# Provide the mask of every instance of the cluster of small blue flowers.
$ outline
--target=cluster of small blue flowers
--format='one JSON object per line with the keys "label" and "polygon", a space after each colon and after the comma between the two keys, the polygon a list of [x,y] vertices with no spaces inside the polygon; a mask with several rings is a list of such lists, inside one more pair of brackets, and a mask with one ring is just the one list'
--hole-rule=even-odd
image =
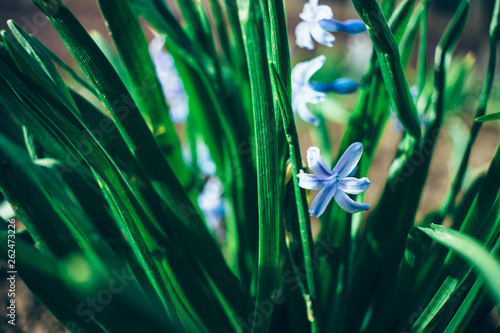
{"label": "cluster of small blue flowers", "polygon": [[[364,192],[371,184],[367,178],[358,179],[350,176],[354,173],[363,151],[363,145],[357,141],[348,147],[334,168],[330,170],[320,154],[320,150],[316,147],[310,147],[307,152],[307,160],[309,168],[315,174],[307,174],[300,170],[299,176],[299,186],[306,189],[320,191],[312,203],[309,211],[312,216],[319,217],[333,198],[344,211],[352,214],[369,209],[369,204],[359,203],[350,198],[347,194],[358,194]],[[311,77],[322,67],[327,59],[323,54],[311,60],[297,64],[292,71],[292,107],[302,120],[318,126],[320,120],[309,111],[307,104],[315,104],[323,102],[326,98],[326,92],[334,92],[340,94],[346,94],[354,92],[358,89],[359,83],[347,78],[342,78],[326,83],[310,81]],[[357,34],[366,31],[366,25],[361,20],[351,20],[340,22],[333,19],[333,13],[330,7],[318,4],[318,0],[310,0],[304,6],[300,18],[304,21],[297,25],[295,32],[296,36],[296,45],[311,50],[315,47],[312,39],[325,46],[332,47],[335,39],[331,32],[345,32],[351,34]]]}

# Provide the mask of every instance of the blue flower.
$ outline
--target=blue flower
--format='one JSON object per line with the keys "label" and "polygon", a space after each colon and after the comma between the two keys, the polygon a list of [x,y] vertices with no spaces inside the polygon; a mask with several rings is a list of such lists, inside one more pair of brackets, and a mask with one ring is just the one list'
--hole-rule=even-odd
{"label": "blue flower", "polygon": [[342,209],[351,214],[370,209],[367,203],[357,203],[345,194],[358,194],[364,192],[372,183],[366,178],[357,179],[349,176],[355,168],[361,157],[363,150],[363,145],[358,142],[349,146],[333,169],[331,171],[321,156],[320,151],[317,147],[310,147],[307,152],[307,160],[309,168],[315,174],[306,174],[301,170],[299,174],[299,186],[306,189],[315,190],[321,190],[312,203],[309,211],[312,216],[319,217],[325,210],[333,197],[337,203]]}
{"label": "blue flower", "polygon": [[[213,176],[216,171],[216,166],[214,162],[211,157],[208,147],[202,140],[196,140],[194,144],[196,144],[197,165],[200,170],[204,176]],[[184,160],[188,165],[192,165],[193,161],[190,148],[184,147],[183,152],[182,150]]]}
{"label": "blue flower", "polygon": [[318,118],[313,115],[308,109],[307,104],[317,104],[323,102],[326,98],[326,92],[334,92],[340,94],[347,94],[356,91],[360,85],[356,82],[347,78],[341,78],[329,83],[315,82],[310,82],[310,78],[322,67],[326,59],[325,56],[321,55],[309,61],[300,63],[294,66],[291,74],[292,88],[292,109],[298,114],[302,120],[313,124],[317,126],[320,122]]}
{"label": "blue flower", "polygon": [[326,93],[315,91],[311,86],[309,80],[323,65],[326,59],[325,56],[321,55],[309,61],[300,63],[294,66],[291,74],[292,88],[292,109],[298,114],[302,120],[318,125],[320,121],[308,109],[307,104],[315,104],[323,102],[326,98]]}
{"label": "blue flower", "polygon": [[325,5],[318,5],[318,0],[309,0],[309,2],[305,4],[302,13],[298,15],[304,21],[297,25],[295,32],[296,36],[296,45],[311,50],[315,47],[314,46],[312,39],[323,45],[331,47],[335,41],[335,37],[330,32],[342,31],[352,34],[357,34],[366,31],[366,27],[362,21],[358,20],[350,20],[343,22],[333,20],[333,13],[330,7]]}
{"label": "blue flower", "polygon": [[224,230],[222,225],[225,215],[225,210],[224,203],[222,199],[223,188],[220,180],[216,177],[210,177],[205,184],[203,191],[198,197],[198,204],[205,217],[205,220],[208,226],[220,240],[224,234]]}
{"label": "blue flower", "polygon": [[172,57],[164,48],[164,39],[160,36],[156,36],[151,42],[149,46],[149,50],[159,79],[163,89],[164,95],[170,108],[170,115],[173,122],[179,123],[185,121],[188,115],[188,106],[186,96],[182,82],[175,67],[175,65]]}

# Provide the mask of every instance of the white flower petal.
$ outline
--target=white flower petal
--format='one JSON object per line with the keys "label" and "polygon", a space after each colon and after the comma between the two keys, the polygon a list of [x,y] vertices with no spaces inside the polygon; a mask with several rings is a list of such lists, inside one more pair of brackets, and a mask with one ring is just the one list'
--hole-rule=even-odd
{"label": "white flower petal", "polygon": [[315,8],[315,16],[314,18],[316,22],[325,19],[332,19],[334,15],[332,10],[329,6],[325,5],[320,5]]}
{"label": "white flower petal", "polygon": [[302,89],[302,88],[306,83],[307,85],[306,75],[308,71],[309,63],[310,62],[304,62],[296,64],[292,70],[291,75],[292,85],[295,85],[298,89]]}
{"label": "white flower petal", "polygon": [[304,97],[304,99],[307,103],[312,104],[317,104],[325,101],[326,99],[326,94],[322,92],[319,92],[309,88],[303,90],[302,94]]}
{"label": "white flower petal", "polygon": [[335,39],[335,37],[330,33],[322,29],[320,25],[317,23],[311,23],[310,30],[310,32],[313,38],[319,43],[326,46],[331,47],[333,46]]}
{"label": "white flower petal", "polygon": [[320,120],[311,113],[308,108],[305,100],[301,99],[299,99],[299,101],[295,103],[295,107],[294,109],[301,119],[305,121],[313,124],[317,126],[320,122]]}
{"label": "white flower petal", "polygon": [[305,4],[304,5],[303,10],[299,15],[299,16],[303,21],[308,22],[313,22],[315,21],[315,17],[317,5],[307,3]]}
{"label": "white flower petal", "polygon": [[307,48],[308,50],[312,50],[314,49],[314,45],[311,36],[310,27],[310,23],[304,22],[300,22],[297,26],[295,30],[296,40],[296,45],[299,47],[303,48]]}
{"label": "white flower petal", "polygon": [[307,67],[304,74],[304,81],[308,83],[311,77],[320,69],[321,69],[324,64],[327,58],[323,55],[321,55],[307,62]]}

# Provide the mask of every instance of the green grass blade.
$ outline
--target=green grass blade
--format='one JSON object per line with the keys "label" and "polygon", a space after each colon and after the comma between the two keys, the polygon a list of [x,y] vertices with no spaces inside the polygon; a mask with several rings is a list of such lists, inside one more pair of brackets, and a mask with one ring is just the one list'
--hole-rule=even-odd
{"label": "green grass blade", "polygon": [[[34,51],[29,43],[25,41],[22,46],[8,31],[2,31],[1,34],[4,42],[12,57],[17,64],[20,71],[24,74],[32,79],[37,85],[55,98],[56,98],[75,114],[79,114],[79,112],[67,88],[63,83],[61,84],[65,87],[62,89],[58,87],[57,81],[50,78],[51,71],[42,67],[47,67],[39,57],[39,55]],[[27,53],[31,50],[31,54]],[[15,28],[13,24],[10,25]]]}
{"label": "green grass blade", "polygon": [[[147,297],[142,292],[139,285],[127,267],[114,258],[108,258],[107,272],[99,272],[83,257],[76,256],[60,260],[42,255],[31,245],[18,237],[16,244],[16,262],[20,276],[32,291],[68,330],[82,332],[108,332],[112,330],[127,331],[131,330],[145,332],[171,331],[179,332],[178,328],[171,325],[152,305]],[[113,300],[112,305],[100,307],[101,311],[96,311],[85,302],[86,298],[94,298],[103,290],[121,290],[112,294]],[[0,231],[0,246],[3,250],[7,245],[7,231]],[[1,259],[7,261],[7,251],[2,251]],[[82,274],[86,279],[82,281]],[[110,288],[110,281],[114,282]],[[74,273],[80,273],[80,277]]]}
{"label": "green grass blade", "polygon": [[170,164],[175,171],[180,181],[184,186],[189,183],[191,177],[187,170],[182,158],[180,144],[172,121],[169,115],[169,110],[162,89],[161,84],[156,74],[155,68],[148,51],[148,44],[137,17],[133,13],[127,1],[107,0],[99,1],[100,7],[116,46],[130,78],[133,94],[140,110],[150,126],[155,137]]}
{"label": "green grass blade", "polygon": [[[357,99],[353,114],[349,120],[349,124],[343,137],[339,151],[343,152],[353,142],[363,142],[364,152],[359,164],[358,175],[366,175],[368,171],[380,139],[388,117],[390,103],[377,61],[376,55],[373,55],[369,66],[362,80],[363,84]],[[322,220],[323,226],[319,237],[325,241],[329,236],[336,242],[342,242],[346,233],[345,226],[351,222],[350,216],[334,205],[329,214],[327,209]],[[335,291],[334,284],[325,282],[332,279],[331,275],[336,274],[335,267],[339,265],[340,259],[333,255],[327,260],[320,263],[319,275],[326,276],[324,286],[318,294],[325,303],[325,311],[324,318],[331,322],[326,327],[332,327],[333,323],[339,316],[331,316],[330,299]],[[407,23],[416,13],[412,14],[413,1],[405,1],[400,4],[389,21],[391,29],[397,38],[397,42],[401,42],[400,39],[411,41],[406,35],[412,35],[412,26],[408,27]],[[359,234],[359,225],[353,224],[353,235]],[[340,304],[336,309],[344,311]],[[327,265],[331,267],[321,267]]]}
{"label": "green grass blade", "polygon": [[418,141],[421,137],[421,130],[415,106],[410,93],[408,83],[401,64],[400,55],[397,44],[387,22],[377,1],[373,0],[368,1],[352,0],[353,4],[364,23],[368,26],[368,31],[372,40],[377,56],[386,87],[392,100],[394,109],[406,130]]}
{"label": "green grass blade", "polygon": [[425,259],[425,255],[430,239],[417,229],[412,228],[408,235],[405,252],[401,266],[399,270],[398,279],[395,291],[389,304],[381,311],[377,309],[370,324],[367,329],[371,332],[383,332],[394,331],[399,320],[391,320],[394,318],[408,318],[407,309],[410,305],[409,299],[413,296],[412,292],[420,269],[422,264]]}
{"label": "green grass blade", "polygon": [[[71,253],[83,253],[91,257],[96,258],[95,249],[99,248],[87,235],[93,235],[95,231],[86,220],[86,217],[81,207],[73,202],[69,196],[60,188],[56,186],[59,182],[48,175],[44,175],[42,168],[32,163],[26,151],[14,145],[1,135],[2,148],[0,152],[1,158],[5,163],[0,178],[0,185],[4,194],[12,205],[17,206],[16,213],[26,225],[36,243],[44,253],[61,258]],[[43,223],[48,219],[52,220],[51,224]]]}
{"label": "green grass blade", "polygon": [[[377,281],[391,281],[394,277],[399,266],[404,249],[406,237],[413,223],[429,167],[435,143],[438,137],[443,115],[446,71],[445,63],[452,53],[454,46],[464,27],[468,11],[468,2],[464,1],[454,16],[441,40],[436,56],[435,92],[436,118],[433,124],[426,131],[424,140],[425,144],[420,145],[407,135],[400,144],[398,155],[389,172],[389,176],[384,190],[375,210],[370,217],[364,234],[359,243],[360,244],[355,255],[362,259],[356,263],[353,285],[350,306],[352,315],[364,315],[359,310],[361,304],[369,306],[365,296]],[[393,281],[384,284],[388,291],[380,292],[379,301],[384,303],[388,300],[383,296],[394,289]],[[393,228],[387,229],[387,221],[391,221]],[[350,322],[359,322],[363,320],[358,317]],[[419,164],[413,163],[418,158]],[[410,176],[406,173],[411,170]],[[383,269],[379,266],[383,263]]]}
{"label": "green grass blade", "polygon": [[[482,185],[466,215],[465,219],[460,228],[460,232],[474,236],[482,241],[486,241],[487,233],[480,231],[491,226],[491,223],[486,224],[484,221],[489,217],[491,209],[497,209],[498,205],[496,201],[496,197],[500,187],[500,180],[497,178],[500,171],[500,146],[499,146],[494,156],[491,164]],[[454,266],[458,258],[455,254],[450,253],[445,262],[445,266],[449,269]]]}
{"label": "green grass blade", "polygon": [[470,157],[473,145],[481,127],[483,121],[493,120],[495,114],[484,116],[491,92],[494,79],[497,57],[497,50],[496,46],[500,37],[500,26],[498,23],[498,17],[500,14],[500,1],[496,1],[490,29],[490,52],[487,71],[481,94],[480,101],[476,113],[476,119],[472,126],[466,148],[453,183],[442,205],[442,213],[444,217],[453,207],[457,196],[460,190]]}
{"label": "green grass blade", "polygon": [[260,323],[254,319],[259,318],[259,307],[262,302],[271,299],[278,273],[279,229],[277,174],[277,150],[275,134],[276,121],[273,105],[272,90],[265,42],[262,37],[264,36],[264,26],[262,8],[257,1],[248,2],[240,1],[240,10],[247,10],[248,16],[240,17],[244,38],[250,78],[255,124],[256,156],[257,164],[259,203],[259,240],[257,285],[255,315],[252,325],[252,332],[267,332],[269,326],[270,318],[266,318]]}
{"label": "green grass blade", "polygon": [[497,299],[500,303],[500,281],[498,278],[500,275],[500,263],[497,257],[491,254],[485,249],[483,245],[471,237],[455,230],[432,224],[430,227],[419,227],[420,230],[439,243],[457,252],[461,257],[467,261],[478,270],[480,274],[484,277],[486,282]]}
{"label": "green grass blade", "polygon": [[[64,5],[60,4],[55,17],[49,16],[49,19],[84,72],[97,90],[101,99],[111,113],[121,133],[124,137],[128,145],[150,178],[157,179],[161,182],[167,184],[179,181],[173,177],[164,177],[175,173],[166,160],[140,112],[124,85],[102,52],[73,15]],[[181,201],[187,200],[183,191],[177,191],[168,195],[173,198],[180,198],[184,197]],[[44,7],[43,3],[35,1],[38,6]],[[172,207],[179,206],[180,202],[176,204],[172,203]]]}
{"label": "green grass blade", "polygon": [[[450,298],[455,298],[467,291],[472,285],[475,276],[471,275],[471,270],[468,266],[464,266],[463,262],[458,260],[458,255],[452,251],[448,257],[453,258],[443,266],[443,261],[447,253],[435,248],[431,258],[435,262],[429,265],[425,265],[417,280],[417,284],[414,287],[415,303],[411,311],[413,311],[421,305],[426,305],[428,298],[430,300],[412,328],[413,331],[417,331],[438,325],[442,328],[452,316],[458,304],[454,301],[453,306],[445,306],[446,304],[451,303]],[[500,221],[499,217],[500,207],[500,195],[497,194],[493,208],[489,205],[482,207],[489,213],[483,217],[479,217],[478,230],[475,234],[475,238],[482,243],[485,249],[490,249],[500,234]],[[443,277],[428,275],[431,271],[440,271]],[[434,295],[431,295],[433,286],[437,283],[438,288]],[[409,323],[401,321],[402,329],[406,329],[405,326]],[[480,191],[484,191],[483,187]],[[498,248],[498,244],[494,246]],[[433,326],[429,326],[431,322]]]}
{"label": "green grass blade", "polygon": [[484,287],[484,284],[481,280],[477,279],[471,289],[467,294],[462,303],[456,312],[444,331],[444,333],[450,333],[463,332],[466,328],[477,308],[486,295],[486,291]]}
{"label": "green grass blade", "polygon": [[85,80],[78,74],[68,65],[54,53],[48,48],[43,44],[39,42],[36,38],[32,38],[40,47],[47,54],[48,54],[55,64],[57,65],[64,71],[76,82],[96,97],[98,97],[98,95],[94,88]]}
{"label": "green grass blade", "polygon": [[420,22],[420,33],[418,53],[417,74],[417,80],[419,95],[423,92],[426,83],[427,71],[427,46],[428,38],[427,40],[428,24],[428,15],[430,0],[424,0],[422,3],[422,14]]}
{"label": "green grass blade", "polygon": [[425,7],[419,3],[415,8],[412,15],[407,23],[407,28],[404,34],[401,38],[401,43],[400,41],[399,46],[401,53],[401,61],[403,66],[406,66],[409,62],[412,52],[414,49],[416,37],[420,23],[424,14]]}
{"label": "green grass blade", "polygon": [[40,65],[47,74],[54,82],[66,99],[71,103],[74,108],[76,108],[75,102],[73,100],[69,90],[56,68],[50,57],[43,48],[38,40],[28,34],[17,24],[14,21],[10,20],[6,23],[16,38],[28,52]]}
{"label": "green grass blade", "polygon": [[500,112],[496,112],[491,114],[485,115],[475,118],[475,122],[486,122],[500,119]]}
{"label": "green grass blade", "polygon": [[289,96],[286,91],[286,86],[279,75],[275,66],[272,66],[275,81],[280,95],[280,109],[283,120],[284,128],[289,147],[290,159],[292,167],[292,178],[297,209],[297,213],[300,229],[300,240],[303,252],[308,294],[304,294],[308,311],[308,315],[309,321],[313,322],[312,326],[316,326],[314,315],[314,305],[316,301],[316,295],[314,277],[314,273],[312,265],[312,250],[313,240],[311,230],[310,220],[308,212],[308,205],[305,191],[298,186],[299,181],[297,175],[302,166],[302,160],[300,156],[300,149],[297,132],[294,120],[294,115]]}
{"label": "green grass blade", "polygon": [[[132,246],[133,254],[139,263],[132,266],[140,269],[135,272],[139,276],[143,275],[147,280],[142,279],[141,283],[147,291],[150,282],[160,296],[167,310],[173,294],[181,294],[179,316],[189,316],[188,322],[193,319],[193,327],[202,327],[201,321],[209,323],[214,330],[227,329],[226,322],[218,316],[217,306],[200,301],[203,297],[206,302],[215,302],[215,296],[210,294],[209,289],[201,287],[207,282],[200,271],[206,270],[213,281],[217,286],[231,305],[228,309],[236,311],[241,308],[238,304],[245,302],[237,282],[224,264],[219,250],[215,245],[211,237],[202,238],[186,229],[178,219],[171,215],[166,218],[159,217],[155,211],[150,212],[148,205],[140,206],[144,203],[138,200],[121,173],[117,169],[116,165],[110,160],[95,141],[91,134],[74,119],[66,119],[67,115],[59,114],[55,118],[46,109],[40,116],[49,118],[58,127],[52,128],[56,133],[61,131],[62,121],[73,130],[68,133],[75,135],[67,138],[72,148],[82,154],[82,159],[86,161],[97,170],[96,176],[109,198],[110,202],[122,216],[123,220],[120,226]],[[200,262],[189,258],[183,261],[189,267],[170,267],[178,272],[183,271],[193,277],[200,277],[201,281],[195,282],[194,286],[202,289],[186,286],[168,289],[171,281],[177,281],[170,271],[164,271],[172,264],[172,260],[165,262],[156,260],[150,253],[163,253],[165,248],[170,249],[167,253],[174,255],[171,250],[181,248],[190,249],[187,255],[193,255],[192,251],[199,254]],[[204,319],[197,318],[197,311],[193,310],[192,305],[199,307],[208,306],[212,313],[206,311],[200,312],[205,315]],[[166,234],[172,234],[171,229],[176,225],[176,243],[172,244],[172,239],[166,238]],[[82,152],[81,142],[90,145],[91,149]],[[156,200],[151,202],[153,208],[162,201],[157,197],[153,196]],[[188,300],[181,293],[186,290],[191,292]],[[194,222],[200,216],[191,214],[190,220]],[[178,316],[176,311],[170,313],[172,319]],[[59,110],[61,105],[56,105],[52,110]],[[195,240],[192,247],[187,239]],[[161,223],[157,221],[168,221],[171,223]],[[190,279],[184,279],[184,283],[188,283]],[[189,273],[192,268],[196,272]],[[144,274],[140,267],[144,268]],[[36,105],[41,106],[38,101]],[[197,301],[193,302],[194,297]]]}
{"label": "green grass blade", "polygon": [[214,0],[210,1],[209,0],[212,11],[215,27],[216,27],[219,40],[221,47],[226,63],[231,64],[233,61],[230,46],[230,42],[228,30],[226,27],[226,23],[224,18],[224,14],[220,4],[218,0]]}
{"label": "green grass blade", "polygon": [[[464,299],[464,300],[455,314],[446,327],[445,333],[464,332],[470,322],[477,311],[476,310],[480,307],[489,292],[485,287],[482,279],[478,278]],[[500,252],[500,241],[498,238],[495,245],[492,250],[493,254],[498,256]]]}

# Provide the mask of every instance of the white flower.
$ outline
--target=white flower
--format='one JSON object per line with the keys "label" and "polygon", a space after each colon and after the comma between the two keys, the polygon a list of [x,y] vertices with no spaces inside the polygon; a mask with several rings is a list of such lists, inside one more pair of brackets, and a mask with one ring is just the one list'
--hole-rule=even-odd
{"label": "white flower", "polygon": [[296,45],[311,50],[314,48],[312,37],[319,43],[331,47],[335,41],[335,37],[330,33],[326,31],[321,27],[320,22],[322,20],[328,20],[333,18],[333,13],[330,7],[325,5],[318,5],[318,0],[311,0],[305,4],[302,12],[299,16],[304,21],[297,25],[295,32],[296,36]]}
{"label": "white flower", "polygon": [[292,108],[304,121],[312,123],[315,125],[319,125],[319,119],[314,116],[308,109],[307,104],[316,104],[322,102],[326,99],[326,93],[315,91],[311,86],[309,80],[323,65],[326,59],[326,57],[322,55],[306,62],[298,63],[293,69],[291,74],[292,88]]}

